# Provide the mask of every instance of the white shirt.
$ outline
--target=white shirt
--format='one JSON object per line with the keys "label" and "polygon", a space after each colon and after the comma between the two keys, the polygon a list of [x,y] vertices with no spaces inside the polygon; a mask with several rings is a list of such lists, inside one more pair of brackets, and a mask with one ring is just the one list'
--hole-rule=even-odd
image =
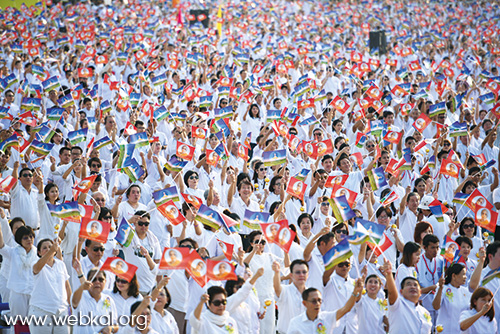
{"label": "white shirt", "polygon": [[[351,277],[344,278],[340,276],[334,271],[324,288],[324,294],[325,298],[322,307],[323,310],[329,311],[338,310],[344,306],[353,293],[355,282]],[[345,328],[346,332],[344,333],[353,334],[358,333],[358,320],[356,310],[354,307],[353,309],[340,319],[338,320],[336,329],[332,332],[342,334]]]}
{"label": "white shirt", "polygon": [[115,304],[115,307],[119,315],[130,315],[131,313],[130,311],[131,307],[135,302],[143,300],[143,296],[139,293],[137,297],[130,296],[126,299],[122,296],[120,292],[114,293],[113,292],[108,290],[109,291],[105,291],[113,300]]}
{"label": "white shirt", "polygon": [[460,332],[460,324],[459,320],[461,312],[468,310],[470,306],[470,300],[471,294],[468,290],[468,288],[462,286],[458,288],[453,287],[451,284],[446,284],[443,288],[441,299],[441,306],[438,313],[436,325],[443,325],[443,334],[454,334]]}
{"label": "white shirt", "polygon": [[431,334],[432,322],[431,317],[428,311],[424,307],[415,304],[401,296],[399,296],[394,304],[388,306],[389,310],[388,312],[389,316],[389,334],[396,334],[404,333],[408,334]]}
{"label": "white shirt", "polygon": [[[482,316],[470,327],[466,330],[461,332],[463,334],[476,334],[493,333],[497,333],[497,322],[494,317],[491,322],[488,317]],[[460,314],[460,322],[461,322],[477,314],[477,310],[473,309],[464,311]]]}
{"label": "white shirt", "polygon": [[[493,279],[485,285],[483,286],[493,292],[497,291],[497,290],[500,286],[500,281],[496,279]],[[484,278],[492,269],[489,265],[482,269],[481,276],[481,283]],[[494,305],[496,310],[500,310],[500,298],[495,298],[494,301]],[[495,317],[497,324],[499,323],[500,319],[500,312],[495,312]]]}
{"label": "white shirt", "polygon": [[396,286],[399,290],[401,283],[406,277],[412,277],[416,279],[417,279],[417,273],[415,267],[409,267],[404,264],[400,264],[396,272],[395,280],[396,284]]}
{"label": "white shirt", "polygon": [[277,329],[279,333],[287,333],[288,327],[291,319],[299,315],[303,312],[305,312],[305,307],[302,303],[302,294],[293,283],[289,285],[281,285],[282,290],[279,297],[277,299],[277,304],[279,311],[280,316],[279,316],[277,325]]}
{"label": "white shirt", "polygon": [[10,211],[11,217],[22,217],[27,226],[34,228],[38,228],[40,224],[39,219],[38,207],[37,200],[38,190],[36,190],[32,187],[29,193],[22,185],[20,181],[18,181],[17,185],[12,189],[11,194],[11,207]]}
{"label": "white shirt", "polygon": [[0,254],[5,258],[3,259],[9,261],[10,266],[10,270],[8,274],[7,288],[15,292],[25,294],[32,294],[34,280],[32,266],[38,261],[37,250],[33,245],[29,253],[26,253],[25,249],[19,245],[14,246],[16,247],[10,247],[6,245],[0,249]]}
{"label": "white shirt", "polygon": [[[92,297],[88,291],[83,291],[81,299],[78,307],[74,310],[73,314],[77,316],[81,316],[88,315],[91,313],[93,317],[97,316],[110,315],[111,321],[116,324],[117,317],[117,313],[113,299],[108,295],[103,292],[99,300],[97,301]],[[102,326],[90,324],[91,325],[73,326],[73,334],[93,334],[99,332],[102,328],[107,326]]]}
{"label": "white shirt", "polygon": [[237,324],[235,320],[229,316],[225,322],[223,327],[219,327],[214,323],[209,320],[206,313],[211,311],[207,310],[202,313],[199,321],[194,315],[194,313],[192,313],[189,319],[189,323],[191,324],[192,328],[192,334],[228,334],[230,328],[234,329],[232,333],[237,334],[238,330]]}
{"label": "white shirt", "polygon": [[370,298],[366,293],[355,305],[358,315],[358,319],[362,319],[358,323],[358,332],[361,333],[386,334],[383,323],[383,317],[387,315],[387,307],[386,300],[379,298],[374,299]]}
{"label": "white shirt", "polygon": [[[439,255],[431,260],[430,260],[425,256],[424,252],[420,257],[419,261],[416,266],[417,278],[421,287],[424,288],[431,286],[436,285],[443,273],[444,263],[444,259]],[[432,306],[433,296],[433,290],[427,294],[422,294],[421,297],[422,303],[425,308],[430,311],[434,310]],[[397,286],[398,290],[401,287]]]}
{"label": "white shirt", "polygon": [[134,236],[132,244],[128,247],[122,247],[125,257],[125,261],[138,267],[137,271],[137,275],[139,286],[141,292],[150,292],[156,283],[157,265],[152,271],[150,268],[145,257],[141,254],[139,246],[143,247],[147,250],[153,261],[160,260],[162,254],[158,240],[150,231],[148,231],[144,240]]}
{"label": "white shirt", "polygon": [[165,315],[163,316],[153,308],[151,310],[151,316],[152,318],[151,325],[153,329],[162,334],[179,334],[179,330],[175,319],[172,314],[165,309]]}
{"label": "white shirt", "polygon": [[[232,212],[238,214],[239,217],[242,218],[244,217],[245,209],[247,209],[251,211],[260,211],[260,207],[258,203],[256,201],[250,200],[248,207],[245,203],[240,197],[233,199],[232,203],[230,208]],[[252,230],[246,226],[243,225],[243,219],[241,219],[240,228],[240,234],[244,234],[245,235],[249,234]]]}
{"label": "white shirt", "polygon": [[38,274],[34,275],[34,282],[32,296],[30,300],[30,306],[34,306],[50,313],[56,314],[56,313],[65,311],[68,307],[66,287],[66,283],[69,278],[64,262],[54,257],[54,262],[52,267],[46,264]]}
{"label": "white shirt", "polygon": [[329,312],[323,311],[318,314],[317,318],[312,321],[308,319],[306,312],[304,312],[290,321],[288,334],[322,333],[329,334],[333,333],[333,329],[337,327],[337,311]]}

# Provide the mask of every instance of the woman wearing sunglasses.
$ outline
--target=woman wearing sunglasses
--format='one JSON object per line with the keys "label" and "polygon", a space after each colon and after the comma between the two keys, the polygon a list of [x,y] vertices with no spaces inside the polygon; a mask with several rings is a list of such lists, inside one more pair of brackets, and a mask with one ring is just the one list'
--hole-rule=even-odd
{"label": "woman wearing sunglasses", "polygon": [[199,198],[204,198],[204,190],[198,188],[199,182],[199,176],[198,172],[190,170],[190,171],[186,172],[184,176],[184,184],[186,185],[185,192],[187,194],[195,196]]}
{"label": "woman wearing sunglasses", "polygon": [[261,279],[258,280],[255,285],[261,305],[264,305],[266,301],[271,301],[271,305],[268,305],[266,314],[261,323],[261,333],[275,333],[275,307],[273,283],[274,274],[273,273],[272,266],[275,261],[288,268],[290,265],[290,259],[288,253],[284,252],[284,260],[271,253],[264,251],[266,244],[266,239],[261,231],[252,231],[248,236],[250,243],[249,253],[248,254],[244,261],[249,267],[252,272],[256,272],[260,268],[264,268],[264,273]]}
{"label": "woman wearing sunglasses", "polygon": [[118,326],[116,326],[117,316],[118,315],[113,298],[103,291],[106,284],[106,273],[95,268],[88,272],[86,279],[81,278],[82,284],[75,290],[71,299],[71,305],[73,310],[72,314],[79,316],[87,315],[91,313],[94,316],[109,316],[112,323],[107,326],[93,324],[76,326],[73,327],[73,334],[91,334],[103,331],[107,327],[108,333],[116,333],[118,330]]}
{"label": "woman wearing sunglasses", "polygon": [[139,284],[137,280],[137,276],[135,274],[130,282],[118,277],[115,278],[115,283],[114,283],[112,291],[107,290],[106,293],[108,293],[111,297],[115,303],[117,311],[120,315],[129,315],[131,305],[138,301],[141,301],[143,298],[139,291]]}
{"label": "woman wearing sunglasses", "polygon": [[478,257],[477,255],[481,247],[485,247],[484,242],[481,238],[477,236],[477,226],[475,223],[474,218],[469,217],[465,217],[460,223],[459,232],[460,236],[464,236],[468,238],[472,241],[473,245],[470,253],[473,260],[477,261]]}
{"label": "woman wearing sunglasses", "polygon": [[[230,316],[228,311],[226,311],[227,297],[227,293],[224,288],[217,286],[212,286],[207,291],[207,293],[202,295],[196,308],[190,317],[190,323],[192,326],[192,334],[217,334],[238,333],[238,329],[237,322]],[[207,309],[208,310],[202,313],[205,304]]]}

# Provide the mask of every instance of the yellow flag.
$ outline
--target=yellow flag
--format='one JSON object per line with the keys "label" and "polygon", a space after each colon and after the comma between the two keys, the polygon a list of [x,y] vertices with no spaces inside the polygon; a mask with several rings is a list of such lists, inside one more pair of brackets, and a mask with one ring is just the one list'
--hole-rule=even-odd
{"label": "yellow flag", "polygon": [[[222,25],[221,23],[217,23],[217,31],[218,29],[219,38],[222,38]],[[222,11],[221,6],[220,4],[218,10],[217,14],[217,18],[222,18]]]}

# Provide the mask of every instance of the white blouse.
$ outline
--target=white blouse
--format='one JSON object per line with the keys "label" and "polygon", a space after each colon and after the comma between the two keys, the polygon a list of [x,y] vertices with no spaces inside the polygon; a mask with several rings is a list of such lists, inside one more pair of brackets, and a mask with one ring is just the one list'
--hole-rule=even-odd
{"label": "white blouse", "polygon": [[451,284],[446,284],[443,288],[441,299],[441,306],[438,312],[436,325],[443,325],[443,334],[454,334],[460,332],[460,325],[459,320],[461,312],[466,311],[469,307],[471,294],[468,290],[468,288],[462,286],[458,288],[453,287]]}
{"label": "white blouse", "polygon": [[[463,334],[475,334],[496,333],[497,331],[497,323],[494,317],[491,322],[488,317],[483,316],[477,320],[473,325],[466,330],[460,332]],[[460,314],[460,322],[461,322],[477,314],[477,310],[473,309],[464,311]]]}

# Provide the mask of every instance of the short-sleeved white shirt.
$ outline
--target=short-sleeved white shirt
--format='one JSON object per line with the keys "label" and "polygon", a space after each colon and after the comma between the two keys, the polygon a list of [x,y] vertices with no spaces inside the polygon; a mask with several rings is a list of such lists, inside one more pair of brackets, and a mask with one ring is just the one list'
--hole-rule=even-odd
{"label": "short-sleeved white shirt", "polygon": [[[494,317],[491,322],[488,317],[482,316],[470,327],[466,330],[460,332],[463,334],[476,334],[493,333],[497,333],[497,322]],[[477,314],[477,310],[473,309],[464,311],[460,314],[460,322],[461,322]]]}
{"label": "short-sleeved white shirt", "polygon": [[312,321],[307,318],[306,312],[304,312],[298,316],[295,317],[290,321],[288,334],[320,333],[331,334],[337,326],[337,311],[329,312],[323,311],[318,314],[316,319]]}
{"label": "short-sleeved white shirt", "polygon": [[299,315],[306,310],[302,302],[302,294],[293,283],[289,285],[282,285],[282,290],[279,297],[277,299],[277,304],[280,314],[277,325],[277,329],[279,333],[287,333],[288,327],[291,319]]}
{"label": "short-sleeved white shirt", "polygon": [[431,334],[432,320],[430,314],[423,306],[417,305],[407,300],[403,297],[399,296],[394,304],[388,306],[389,324],[389,334],[396,334],[404,333],[411,334]]}

